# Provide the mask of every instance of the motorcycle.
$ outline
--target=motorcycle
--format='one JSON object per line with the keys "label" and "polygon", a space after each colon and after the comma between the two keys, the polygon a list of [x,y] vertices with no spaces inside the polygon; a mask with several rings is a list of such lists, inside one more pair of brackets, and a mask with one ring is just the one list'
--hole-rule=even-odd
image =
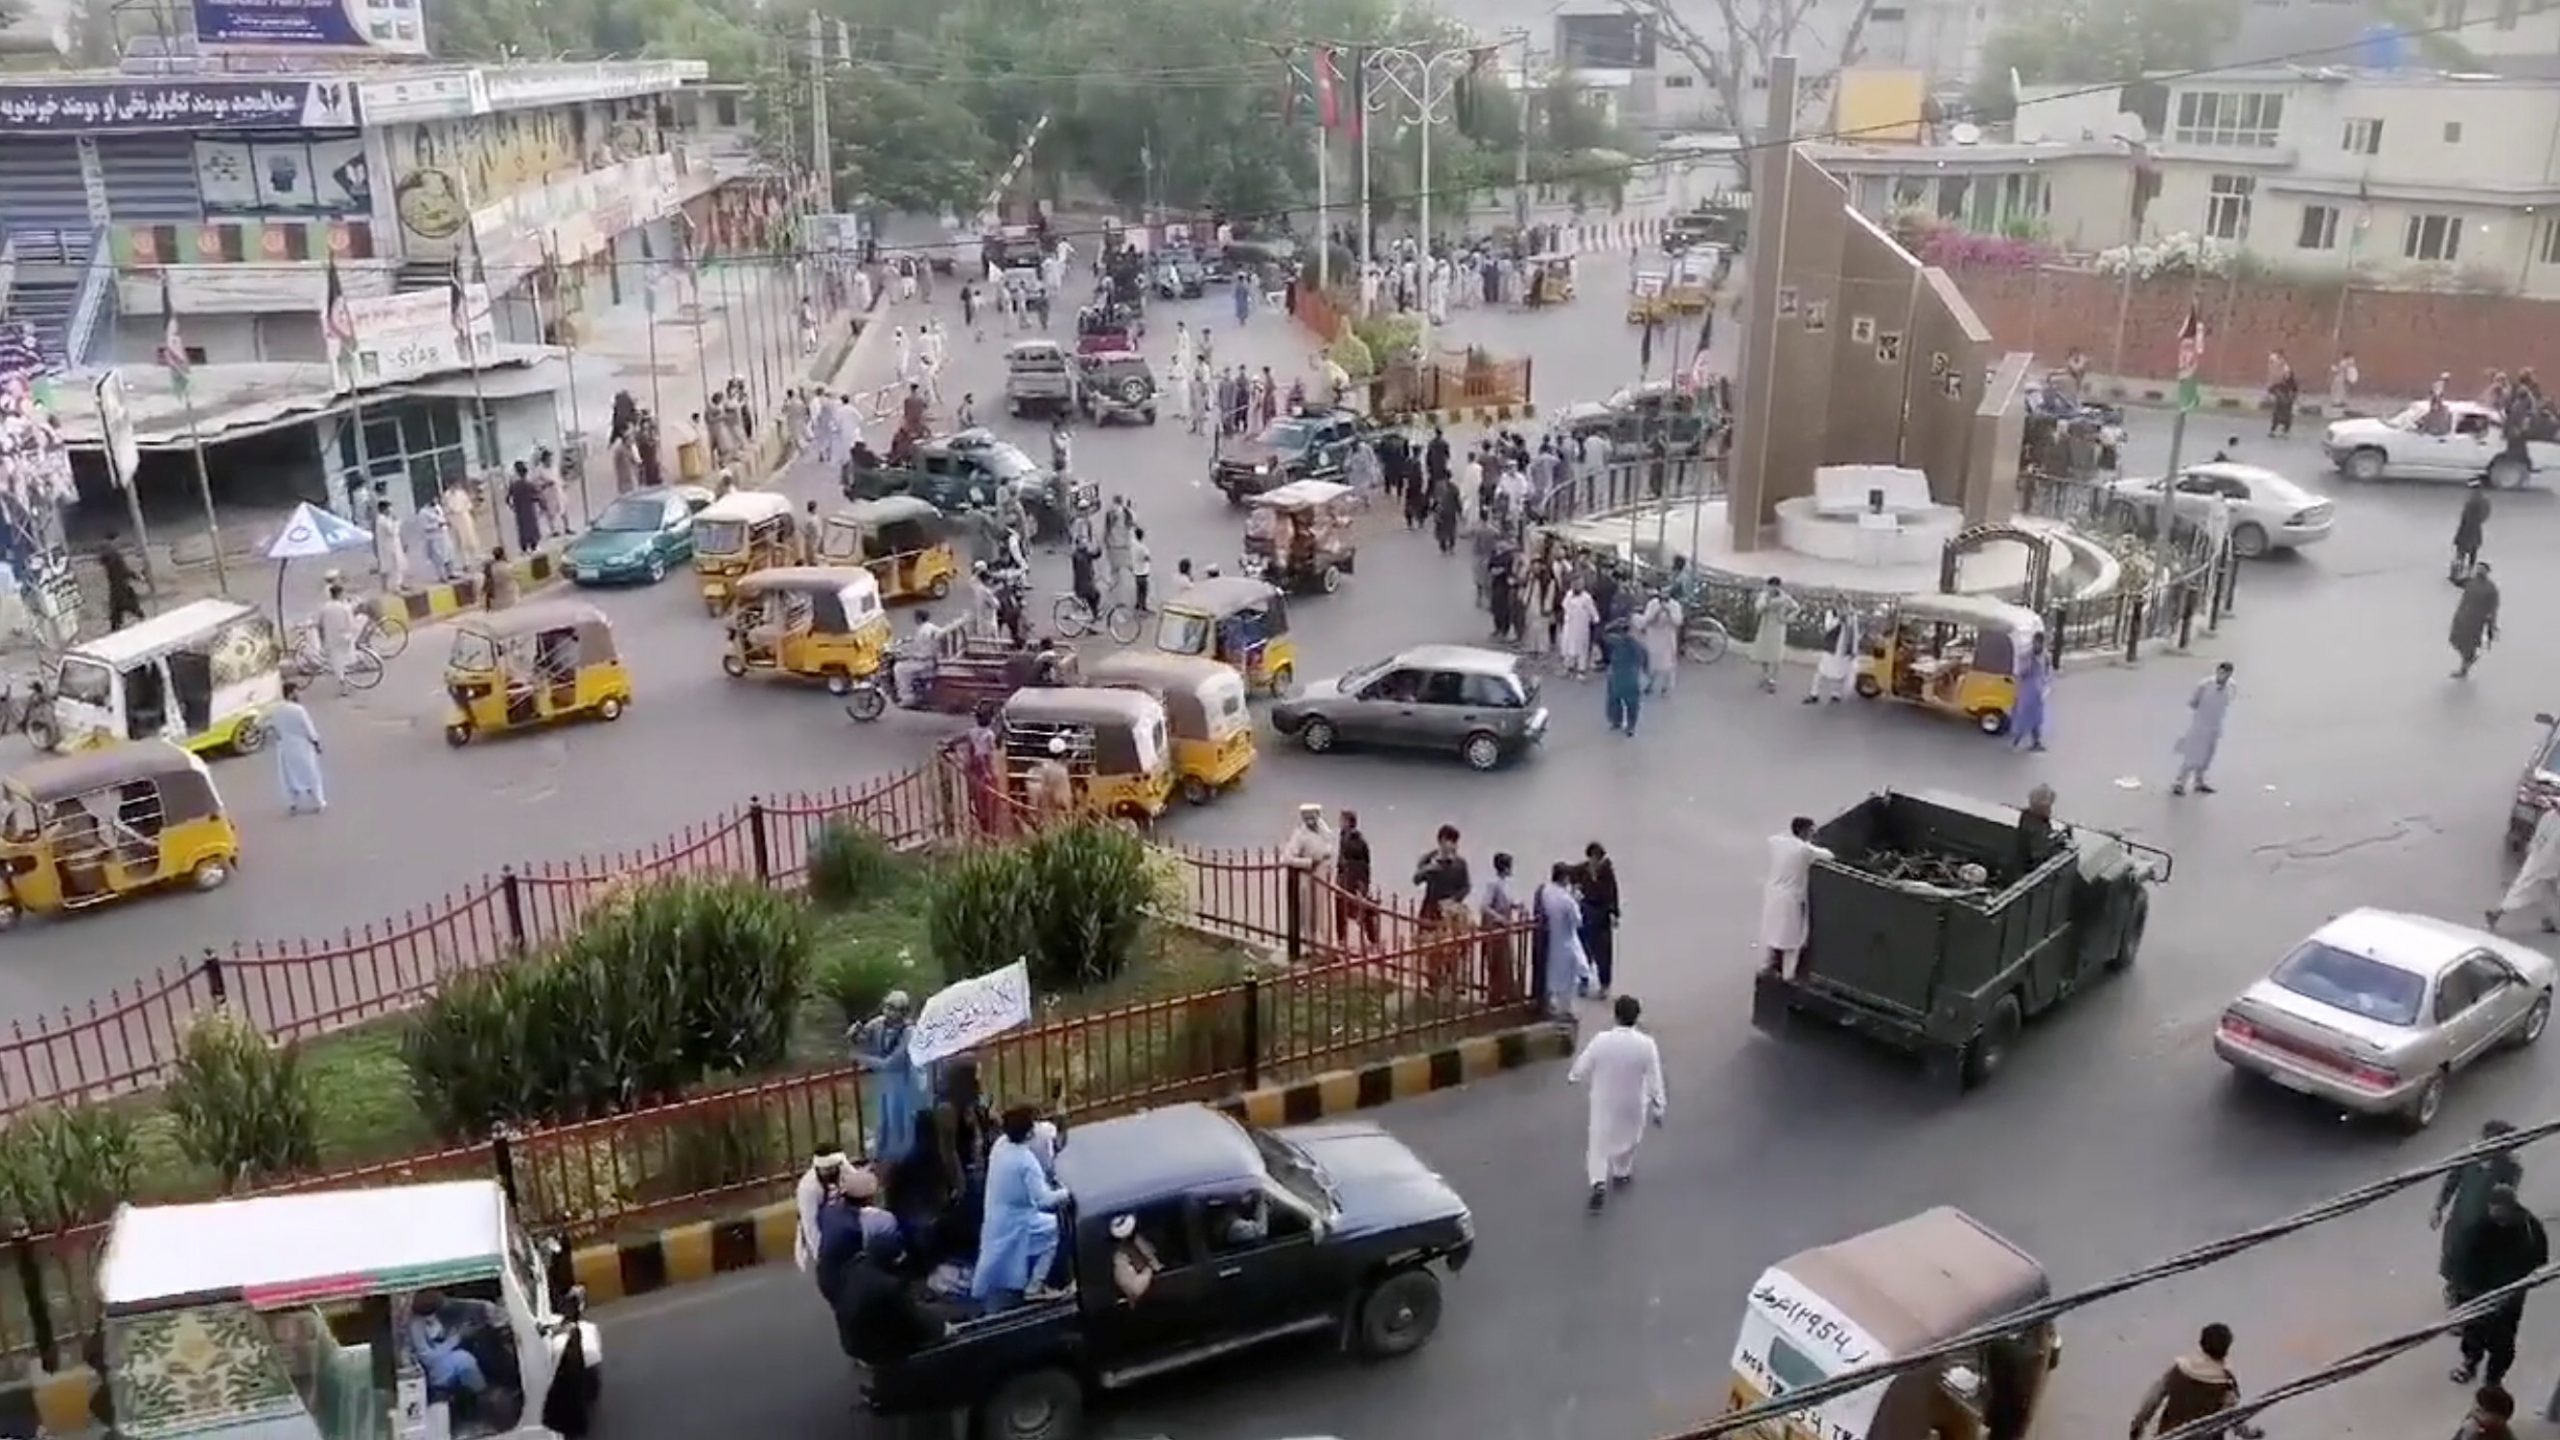
{"label": "motorcycle", "polygon": [[50,685],[40,676],[30,680],[24,693],[19,693],[13,679],[0,675],[0,733],[24,733],[39,751],[52,752],[61,742]]}

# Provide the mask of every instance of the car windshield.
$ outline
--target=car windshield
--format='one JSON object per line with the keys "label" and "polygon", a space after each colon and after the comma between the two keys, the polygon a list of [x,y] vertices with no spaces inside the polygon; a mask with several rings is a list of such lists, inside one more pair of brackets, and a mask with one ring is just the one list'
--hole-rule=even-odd
{"label": "car windshield", "polygon": [[625,497],[614,502],[597,520],[594,527],[597,531],[615,533],[652,532],[660,528],[664,512],[663,501]]}
{"label": "car windshield", "polygon": [[1260,436],[1262,443],[1283,451],[1304,449],[1312,444],[1316,431],[1314,423],[1299,417],[1274,421]]}
{"label": "car windshield", "polygon": [[1017,447],[1007,443],[997,443],[977,452],[987,469],[1000,478],[1009,480],[1035,476],[1038,472],[1027,455]]}
{"label": "car windshield", "polygon": [[1195,656],[1206,654],[1212,627],[1206,615],[1167,610],[1160,618],[1156,640],[1157,648],[1166,653]]}
{"label": "car windshield", "polygon": [[1341,1208],[1339,1194],[1330,1176],[1310,1155],[1280,1136],[1258,1129],[1250,1129],[1250,1133],[1271,1176],[1285,1188],[1317,1209],[1337,1214]]}
{"label": "car windshield", "polygon": [[2281,989],[2353,1015],[2391,1025],[2414,1025],[2420,1016],[2426,983],[2420,975],[2314,941],[2305,942],[2275,968],[2270,980]]}
{"label": "car windshield", "polygon": [[1347,694],[1357,694],[1387,672],[1395,663],[1394,657],[1383,660],[1346,672],[1341,681],[1341,688]]}

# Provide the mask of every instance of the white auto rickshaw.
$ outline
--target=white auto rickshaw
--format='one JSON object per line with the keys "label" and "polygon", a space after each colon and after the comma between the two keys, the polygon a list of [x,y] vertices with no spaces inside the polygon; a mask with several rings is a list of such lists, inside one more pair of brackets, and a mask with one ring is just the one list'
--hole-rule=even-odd
{"label": "white auto rickshaw", "polygon": [[74,750],[161,737],[197,753],[255,751],[265,742],[261,713],[281,698],[281,647],[272,620],[254,607],[227,600],[203,598],[70,648],[62,657],[53,707],[59,747]]}
{"label": "white auto rickshaw", "polygon": [[516,1227],[497,1183],[477,1181],[310,1193],[187,1205],[121,1208],[114,1218],[98,1273],[107,1383],[120,1433],[135,1437],[254,1436],[261,1440],[372,1440],[376,1437],[537,1440],[557,1435],[545,1415],[569,1423],[553,1406],[591,1407],[600,1391],[602,1354],[596,1327],[578,1317],[582,1299],[573,1288],[558,1312],[547,1298],[545,1254]]}

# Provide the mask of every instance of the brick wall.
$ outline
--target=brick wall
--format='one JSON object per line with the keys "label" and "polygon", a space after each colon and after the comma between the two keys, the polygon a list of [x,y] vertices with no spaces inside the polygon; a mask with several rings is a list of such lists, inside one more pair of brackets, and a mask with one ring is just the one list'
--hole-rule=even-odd
{"label": "brick wall", "polygon": [[[2183,278],[2136,283],[2125,311],[2123,374],[2138,379],[2167,380],[2175,374],[2176,337],[2192,298],[2199,306],[2209,336],[2201,378],[2207,387],[2262,387],[2268,352],[2285,351],[2310,397],[2325,395],[2329,365],[2340,348],[2357,356],[2360,395],[2415,397],[2440,373],[2451,373],[2457,394],[2479,389],[2487,369],[2533,368],[2547,382],[2560,376],[2560,302],[2515,298]],[[1994,350],[2028,350],[2039,356],[2039,370],[2058,367],[2075,346],[2086,353],[2093,374],[2112,371],[2122,280],[2085,271],[2050,268],[2038,270],[1972,270],[1956,273],[1959,288],[1995,336]]]}

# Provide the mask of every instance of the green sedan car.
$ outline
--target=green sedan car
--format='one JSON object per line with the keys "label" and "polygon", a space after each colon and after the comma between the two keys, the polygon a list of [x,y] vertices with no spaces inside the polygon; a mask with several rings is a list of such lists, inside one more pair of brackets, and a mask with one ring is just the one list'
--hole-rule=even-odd
{"label": "green sedan car", "polygon": [[690,485],[638,489],[615,498],[591,527],[564,550],[561,566],[573,583],[583,586],[630,583],[655,583],[690,561],[693,551],[693,519],[714,498],[707,488]]}

